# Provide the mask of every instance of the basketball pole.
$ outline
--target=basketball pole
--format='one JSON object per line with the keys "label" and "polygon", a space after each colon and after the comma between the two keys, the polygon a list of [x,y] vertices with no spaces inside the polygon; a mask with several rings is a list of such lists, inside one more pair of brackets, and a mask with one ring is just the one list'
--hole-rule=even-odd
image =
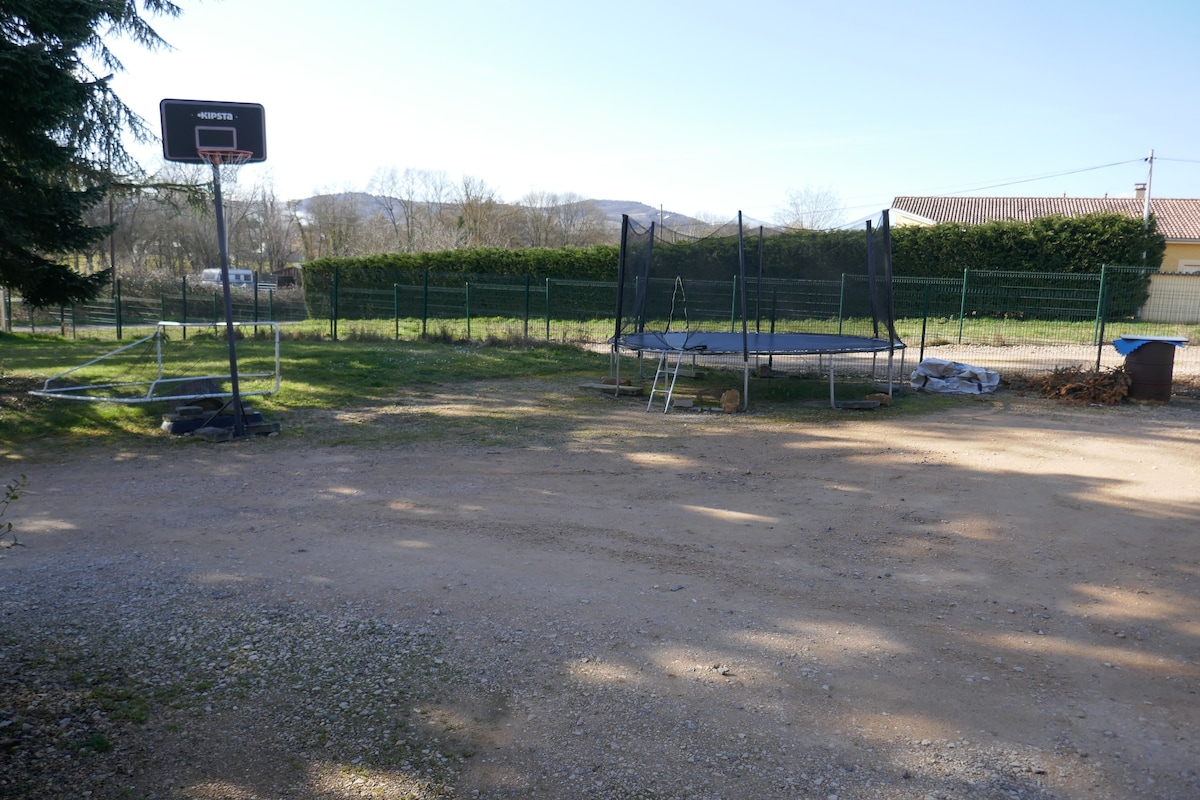
{"label": "basketball pole", "polygon": [[229,278],[229,259],[226,226],[221,189],[220,162],[214,157],[211,162],[213,178],[214,201],[216,218],[224,309],[230,368],[233,415],[234,420],[233,435],[237,438],[242,438],[245,434],[243,410],[240,394],[237,361],[235,331],[233,319],[231,292]]}

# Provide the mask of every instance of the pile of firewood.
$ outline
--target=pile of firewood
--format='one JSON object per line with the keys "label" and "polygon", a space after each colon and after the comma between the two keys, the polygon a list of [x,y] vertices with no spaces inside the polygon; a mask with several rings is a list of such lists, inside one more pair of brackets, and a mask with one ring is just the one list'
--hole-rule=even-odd
{"label": "pile of firewood", "polygon": [[1048,374],[1029,378],[1029,386],[1045,397],[1058,400],[1065,403],[1083,405],[1116,405],[1124,402],[1128,395],[1131,380],[1121,366],[1112,369],[1086,370],[1080,367],[1061,367]]}

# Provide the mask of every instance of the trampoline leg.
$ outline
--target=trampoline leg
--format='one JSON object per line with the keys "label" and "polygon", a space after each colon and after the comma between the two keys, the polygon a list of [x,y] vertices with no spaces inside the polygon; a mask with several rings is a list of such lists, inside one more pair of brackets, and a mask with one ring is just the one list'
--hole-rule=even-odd
{"label": "trampoline leg", "polygon": [[833,360],[831,355],[829,366],[830,403],[832,408],[836,410],[837,408],[835,396],[835,380],[834,375]]}
{"label": "trampoline leg", "polygon": [[749,362],[748,360],[744,362],[744,371],[742,405],[742,413],[748,411],[748,401],[749,379],[750,371]]}
{"label": "trampoline leg", "polygon": [[618,347],[614,346],[611,352],[611,360],[610,365],[614,374],[615,381],[614,394],[616,398],[620,398],[620,356]]}
{"label": "trampoline leg", "polygon": [[894,349],[891,350],[889,349],[887,374],[888,378],[888,396],[893,397],[894,373]]}

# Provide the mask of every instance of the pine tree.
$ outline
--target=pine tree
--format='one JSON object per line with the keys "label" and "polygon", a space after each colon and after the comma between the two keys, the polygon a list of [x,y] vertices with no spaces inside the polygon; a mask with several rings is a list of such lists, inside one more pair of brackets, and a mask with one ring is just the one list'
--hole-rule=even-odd
{"label": "pine tree", "polygon": [[104,238],[109,228],[86,224],[84,214],[104,198],[109,187],[120,175],[137,173],[137,167],[121,144],[122,132],[129,131],[141,139],[149,135],[144,123],[111,91],[109,81],[122,65],[104,41],[104,36],[125,36],[152,50],[165,44],[140,13],[176,16],[180,8],[168,0],[140,0],[111,0],[0,0],[0,284],[18,293],[29,304],[39,307],[85,301],[98,295],[112,278],[108,271],[84,277],[61,261]]}

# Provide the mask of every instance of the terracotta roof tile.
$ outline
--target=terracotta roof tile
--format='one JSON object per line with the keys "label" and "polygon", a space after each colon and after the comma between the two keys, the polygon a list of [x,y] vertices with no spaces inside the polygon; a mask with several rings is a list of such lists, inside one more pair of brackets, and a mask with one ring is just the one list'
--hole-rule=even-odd
{"label": "terracotta roof tile", "polygon": [[[1092,213],[1116,213],[1141,219],[1144,201],[1133,198],[1008,197],[895,197],[892,208],[939,222],[951,222],[965,224],[981,224],[992,221],[1011,220],[1026,222],[1039,217],[1057,215],[1072,217]],[[1151,209],[1156,218],[1159,230],[1168,241],[1200,240],[1200,199],[1151,198]]]}

